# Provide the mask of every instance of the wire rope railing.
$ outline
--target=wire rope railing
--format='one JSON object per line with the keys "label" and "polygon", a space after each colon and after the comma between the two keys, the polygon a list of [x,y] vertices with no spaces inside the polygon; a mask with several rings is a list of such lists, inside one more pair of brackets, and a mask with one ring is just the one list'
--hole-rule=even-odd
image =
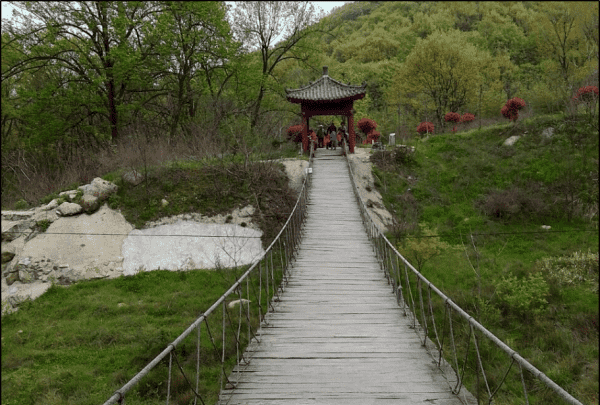
{"label": "wire rope railing", "polygon": [[[361,197],[356,185],[351,163],[347,153],[347,145],[343,144],[353,189],[359,205],[361,216],[369,238],[372,243],[378,260],[388,282],[404,315],[411,318],[412,326],[419,336],[422,345],[427,347],[436,360],[436,365],[445,372],[453,394],[462,395],[463,402],[468,403],[473,396],[464,389],[467,383],[476,398],[477,403],[492,404],[498,397],[501,387],[505,391],[506,403],[515,403],[516,397],[522,403],[529,404],[533,392],[539,392],[545,386],[552,394],[567,403],[581,405],[579,401],[507,345],[461,308],[427,279],[401,255],[387,238],[373,219]],[[500,378],[491,376],[490,368],[497,366],[499,356],[506,364]]]}
{"label": "wire rope railing", "polygon": [[[311,180],[310,171],[312,167],[313,145],[311,144],[309,161],[302,187],[294,207],[283,227],[259,259],[250,266],[223,295],[204,312],[182,333],[140,371],[120,388],[113,393],[103,405],[124,404],[126,395],[154,370],[157,365],[163,363],[167,371],[166,386],[161,393],[166,395],[166,405],[172,402],[200,404],[207,404],[206,391],[201,385],[201,364],[204,358],[218,359],[219,367],[219,387],[220,391],[234,388],[235,384],[231,383],[228,378],[229,373],[236,364],[239,373],[240,366],[248,363],[243,354],[244,347],[254,341],[260,342],[259,326],[268,322],[266,315],[273,307],[273,302],[278,300],[286,285],[288,276],[287,272],[296,254],[301,238],[302,225],[306,216],[308,196]],[[214,379],[215,375],[210,374],[203,379]],[[196,338],[191,341],[194,330]],[[144,398],[141,403],[149,403]],[[174,378],[175,371],[179,374]]]}

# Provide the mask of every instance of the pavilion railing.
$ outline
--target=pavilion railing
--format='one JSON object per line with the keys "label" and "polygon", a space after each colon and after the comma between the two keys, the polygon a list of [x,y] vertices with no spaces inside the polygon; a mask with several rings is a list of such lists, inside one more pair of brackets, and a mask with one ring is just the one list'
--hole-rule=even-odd
{"label": "pavilion railing", "polygon": [[[221,391],[234,388],[234,384],[229,382],[228,375],[236,363],[239,368],[246,362],[243,356],[245,346],[253,340],[260,342],[259,326],[268,322],[265,316],[273,307],[273,302],[278,300],[286,285],[290,264],[294,259],[301,237],[301,230],[305,217],[311,178],[307,169],[301,190],[293,210],[281,230],[260,258],[250,266],[225,293],[204,312],[181,334],[139,372],[119,389],[114,392],[104,405],[124,403],[126,394],[135,386],[149,377],[149,373],[158,365],[164,366],[152,371],[167,381],[162,390],[156,388],[157,394],[165,395],[167,405],[171,401],[199,404],[205,404],[207,399],[207,384],[200,384],[201,379],[215,379],[214,375],[201,377],[200,364],[209,358],[217,360],[220,370],[219,382]],[[148,403],[148,399],[141,399],[131,396],[132,403]],[[308,168],[312,168],[313,149],[311,144]],[[196,331],[194,340],[191,332]]]}
{"label": "pavilion railing", "polygon": [[[493,334],[455,303],[427,279],[400,254],[373,220],[358,192],[345,142],[343,146],[346,156],[352,184],[358,203],[365,228],[375,250],[378,260],[404,314],[411,318],[413,327],[419,336],[423,346],[427,347],[438,365],[445,373],[453,393],[462,397],[463,402],[468,403],[475,401],[471,394],[462,389],[466,382],[479,403],[491,404],[493,400],[500,400],[497,396],[501,388],[507,403],[522,403],[529,404],[529,397],[532,392],[538,393],[546,387],[544,395],[549,394],[555,399],[559,398],[565,403],[581,405],[581,403]],[[492,377],[490,372],[492,368],[498,367],[498,363],[504,363],[502,378]]]}

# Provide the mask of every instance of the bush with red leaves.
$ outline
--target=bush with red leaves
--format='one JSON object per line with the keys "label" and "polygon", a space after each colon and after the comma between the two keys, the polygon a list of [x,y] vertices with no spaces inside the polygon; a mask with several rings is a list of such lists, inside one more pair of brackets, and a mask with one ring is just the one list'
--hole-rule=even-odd
{"label": "bush with red leaves", "polygon": [[301,125],[292,125],[294,126],[290,126],[287,130],[287,134],[288,140],[292,140],[297,143],[302,141],[302,134],[303,126]]}
{"label": "bush with red leaves", "polygon": [[378,124],[373,120],[368,118],[361,118],[357,123],[359,130],[368,136],[369,133],[377,128]]}
{"label": "bush with red leaves", "polygon": [[378,140],[381,134],[377,131],[375,130],[371,130],[367,135],[367,137],[365,141],[363,141],[363,144],[371,144],[375,142],[378,142]]}
{"label": "bush with red leaves", "polygon": [[515,96],[514,98],[508,100],[506,104],[502,107],[501,112],[504,117],[515,122],[518,118],[518,111],[526,106],[526,104],[524,100]]}
{"label": "bush with red leaves", "polygon": [[574,101],[578,103],[585,103],[587,107],[589,115],[593,119],[595,115],[596,106],[597,100],[598,102],[599,91],[598,87],[594,86],[585,86],[580,88],[579,88],[576,94],[573,98]]}
{"label": "bush with red leaves", "polygon": [[589,102],[597,100],[599,95],[599,91],[598,87],[594,86],[585,86],[578,89],[577,94],[573,96],[573,100],[580,102]]}
{"label": "bush with red leaves", "polygon": [[434,124],[430,122],[421,122],[417,127],[417,132],[421,135],[425,133],[434,133]]}
{"label": "bush with red leaves", "polygon": [[[460,114],[454,112],[450,112],[445,115],[445,120],[446,122],[450,122],[459,123],[460,121]],[[456,125],[455,125],[452,130],[452,132],[456,132]]]}
{"label": "bush with red leaves", "polygon": [[461,116],[460,121],[462,123],[466,123],[474,121],[475,117],[473,114],[469,113],[466,113]]}

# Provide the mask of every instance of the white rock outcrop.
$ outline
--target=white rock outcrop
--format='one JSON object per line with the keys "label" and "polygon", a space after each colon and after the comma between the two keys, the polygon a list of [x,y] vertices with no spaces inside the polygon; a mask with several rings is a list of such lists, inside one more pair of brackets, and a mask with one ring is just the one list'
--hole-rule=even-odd
{"label": "white rock outcrop", "polygon": [[83,210],[82,206],[75,203],[65,202],[58,206],[57,213],[62,216],[71,216],[75,215],[80,214]]}
{"label": "white rock outcrop", "polygon": [[502,144],[505,146],[512,146],[521,138],[517,134],[506,139],[504,143]]}

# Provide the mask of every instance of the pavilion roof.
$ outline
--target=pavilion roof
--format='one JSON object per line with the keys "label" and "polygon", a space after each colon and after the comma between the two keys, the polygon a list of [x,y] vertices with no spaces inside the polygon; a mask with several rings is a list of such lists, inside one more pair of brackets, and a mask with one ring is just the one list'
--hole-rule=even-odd
{"label": "pavilion roof", "polygon": [[325,101],[327,102],[343,100],[353,100],[363,98],[366,92],[366,83],[359,85],[344,84],[328,76],[327,67],[323,67],[323,76],[314,82],[312,82],[305,86],[297,89],[285,89],[288,101],[295,103],[301,103],[304,101]]}

